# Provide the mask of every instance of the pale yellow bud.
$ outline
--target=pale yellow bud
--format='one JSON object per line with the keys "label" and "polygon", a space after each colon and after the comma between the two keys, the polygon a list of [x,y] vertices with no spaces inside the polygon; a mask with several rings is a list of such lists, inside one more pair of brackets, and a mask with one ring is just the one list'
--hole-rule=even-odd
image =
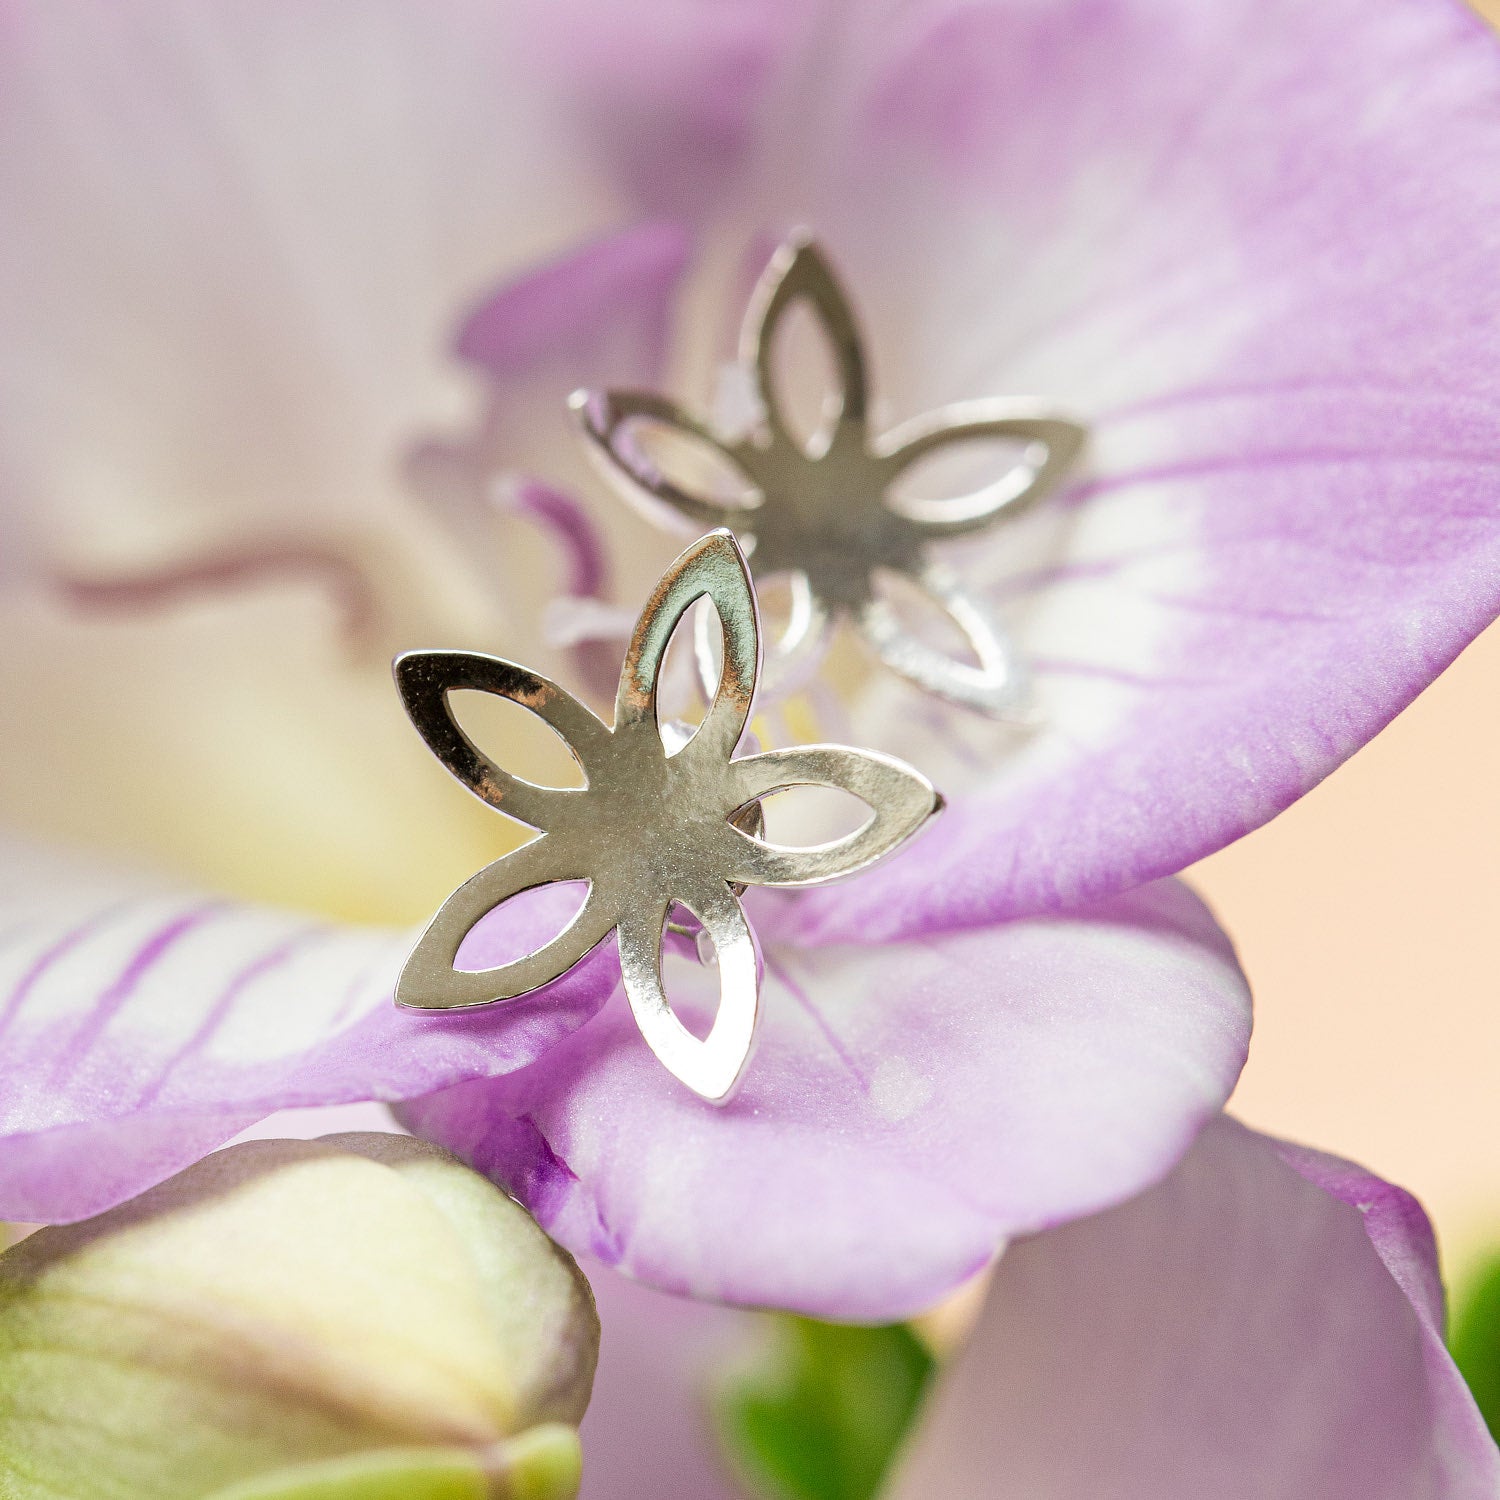
{"label": "pale yellow bud", "polygon": [[438,1149],[398,1135],[355,1135],[314,1142],[257,1141],[220,1152],[125,1206],[83,1224],[41,1230],[0,1257],[0,1495],[7,1500],[535,1500],[565,1500],[577,1490],[577,1429],[591,1386],[599,1332],[591,1295],[575,1265],[506,1195]]}

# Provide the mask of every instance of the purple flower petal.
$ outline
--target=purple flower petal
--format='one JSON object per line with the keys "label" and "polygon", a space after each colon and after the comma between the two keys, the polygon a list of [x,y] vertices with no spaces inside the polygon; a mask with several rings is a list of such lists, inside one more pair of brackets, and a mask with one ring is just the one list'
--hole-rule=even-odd
{"label": "purple flower petal", "polygon": [[[1008,614],[1037,678],[1040,728],[1006,761],[951,720],[899,743],[922,714],[903,696],[874,740],[971,795],[936,838],[968,873],[944,920],[1052,910],[1178,868],[1276,812],[1378,729],[1495,613],[1500,292],[1489,272],[1500,235],[1500,50],[1457,0],[1217,5],[1041,0],[824,13],[779,2],[635,9],[369,4],[352,16],[225,3],[185,32],[171,6],[92,7],[85,27],[40,6],[5,6],[0,207],[27,230],[0,243],[0,328],[6,398],[0,453],[8,490],[74,542],[84,585],[238,577],[291,560],[367,586],[389,566],[386,602],[447,597],[411,581],[428,567],[390,460],[408,444],[432,489],[476,477],[444,442],[414,443],[453,409],[436,351],[477,289],[571,236],[583,248],[474,309],[458,343],[497,382],[484,433],[506,433],[504,468],[553,475],[535,456],[571,451],[545,421],[573,382],[652,379],[690,242],[737,288],[739,246],[761,228],[804,218],[824,233],[866,315],[877,388],[899,417],[957,398],[1026,390],[1095,423],[1093,472],[1071,495],[963,558]],[[562,570],[538,566],[522,525],[507,529],[505,588],[524,621],[557,578],[598,580],[601,537],[630,578],[653,575],[636,518],[601,507],[590,531],[576,510],[500,487],[501,512],[539,522],[565,547]],[[926,874],[898,863],[866,885],[868,905],[924,909]],[[731,300],[706,283],[692,305],[704,330]],[[645,213],[669,216],[597,241],[600,228]],[[471,554],[490,576],[494,533]]]}
{"label": "purple flower petal", "polygon": [[[1294,5],[1019,0],[1008,4],[932,3],[889,18],[856,9],[792,26],[774,3],[759,8],[757,131],[740,134],[724,182],[748,175],[733,229],[810,222],[842,266],[867,328],[875,387],[898,419],[966,398],[1023,393],[1053,402],[1092,424],[1090,463],[1070,493],[952,553],[1011,628],[1035,683],[1036,727],[1007,735],[883,685],[855,718],[861,741],[911,758],[952,794],[954,813],[932,837],[965,876],[960,892],[932,884],[926,866],[898,861],[828,907],[823,931],[850,939],[885,908],[967,922],[1059,909],[1178,870],[1273,816],[1359,748],[1500,610],[1500,285],[1488,270],[1500,254],[1500,43],[1456,0],[1330,0]],[[607,76],[635,82],[595,90],[591,116],[602,156],[639,195],[643,175],[670,178],[678,138],[652,124],[701,88],[709,46],[667,83],[653,69],[685,29],[676,13],[630,18],[632,45],[592,6],[598,25],[578,55],[618,54]],[[718,255],[716,304],[726,317],[740,290]]]}
{"label": "purple flower petal", "polygon": [[1005,741],[947,713],[939,733],[915,726],[911,696],[891,692],[877,745],[911,757],[957,798],[932,842],[965,877],[957,888],[934,886],[923,863],[898,861],[837,902],[828,930],[847,937],[887,907],[967,922],[1060,908],[1180,869],[1275,815],[1372,736],[1495,617],[1500,601],[1500,285],[1489,269],[1500,255],[1500,41],[1467,7],[1444,0],[1263,5],[1244,0],[1213,6],[1068,2],[932,6],[865,62],[847,127],[853,146],[824,181],[815,222],[848,267],[872,332],[875,375],[902,414],[958,398],[1020,392],[1056,401],[1094,426],[1084,478],[1057,501],[953,554],[1006,616],[1035,680],[1036,729]]}
{"label": "purple flower petal", "polygon": [[[396,1010],[391,999],[394,978],[412,935],[346,927],[288,913],[159,892],[44,868],[29,850],[4,849],[5,926],[0,938],[0,1219],[61,1222],[93,1215],[152,1185],[276,1110],[374,1099],[392,1101],[531,1062],[595,1013],[618,981],[614,954],[603,950],[533,999],[473,1016],[420,1016]],[[465,946],[476,962],[501,962],[557,931],[577,902],[558,890],[488,917]]]}
{"label": "purple flower petal", "polygon": [[1272,1141],[1224,1118],[1211,1124],[1173,1175],[1138,1198],[1098,1216],[1011,1246],[999,1265],[973,1340],[942,1379],[891,1500],[1095,1500],[1104,1495],[1176,1500],[1487,1500],[1500,1491],[1500,1455],[1442,1341],[1442,1297],[1431,1230],[1415,1199],[1353,1165]]}
{"label": "purple flower petal", "polygon": [[690,243],[685,231],[673,224],[648,222],[603,237],[494,290],[471,311],[456,336],[456,353],[497,380],[531,379],[543,363],[580,371],[577,384],[633,379],[659,371],[668,349],[671,299],[686,264]]}
{"label": "purple flower petal", "polygon": [[[773,1305],[835,1318],[884,1320],[926,1307],[984,1264],[1003,1238],[1090,1212],[1135,1192],[1168,1171],[1232,1088],[1248,1045],[1249,997],[1227,945],[1198,901],[1182,886],[1160,884],[1073,918],[922,937],[898,944],[803,949],[778,941],[773,912],[759,922],[766,962],[763,1035],[740,1092],[728,1107],[708,1108],[667,1076],[641,1041],[623,1003],[611,1006],[532,1066],[493,1083],[464,1085],[408,1105],[401,1115],[410,1128],[452,1149],[514,1192],[566,1246],[665,1289],[737,1303]],[[705,1012],[681,996],[716,986],[716,975],[684,965],[667,983],[690,1023]]]}

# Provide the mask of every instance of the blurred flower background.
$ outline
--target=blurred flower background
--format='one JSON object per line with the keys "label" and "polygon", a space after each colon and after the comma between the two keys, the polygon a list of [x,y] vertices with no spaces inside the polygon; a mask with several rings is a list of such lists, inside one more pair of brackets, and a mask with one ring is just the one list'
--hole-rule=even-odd
{"label": "blurred flower background", "polygon": [[[689,288],[689,334],[670,364],[674,383],[708,391],[765,232],[795,194],[772,191],[778,172],[818,183],[818,137],[780,131],[756,176],[736,177],[746,129],[794,7],[662,5],[649,62],[618,68],[633,23],[626,13],[574,2],[549,14],[454,0],[429,30],[400,5],[369,5],[356,23],[337,5],[219,6],[155,3],[142,30],[125,4],[56,11],[0,0],[0,193],[10,227],[0,242],[0,480],[8,496],[0,526],[0,820],[9,830],[144,861],[211,889],[360,922],[413,923],[503,845],[504,835],[438,774],[400,714],[385,664],[409,645],[500,649],[575,682],[592,668],[546,602],[599,591],[630,605],[672,547],[621,510],[597,507],[592,535],[571,521],[562,488],[597,497],[565,428],[562,399],[575,383],[645,379],[662,365],[679,242],[648,228],[582,280],[525,282],[536,336],[497,291],[567,249],[640,217],[717,218],[707,269]],[[1495,910],[1500,906],[1500,635],[1492,628],[1389,728],[1293,807],[1187,872],[1235,941],[1256,996],[1255,1041],[1231,1108],[1253,1128],[1344,1155],[1416,1193],[1433,1216],[1450,1279],[1467,1288],[1500,1249],[1500,1014]],[[680,1334],[660,1297],[603,1289],[606,1390],[661,1376],[659,1361],[608,1367],[610,1317],[645,1345],[662,1336],[743,1382],[739,1417],[774,1434],[753,1448],[770,1465],[783,1417],[850,1385],[798,1451],[844,1442],[876,1452],[926,1379],[931,1354],[966,1317],[864,1334],[789,1323],[772,1373],[741,1370],[744,1315],[684,1316]],[[882,361],[899,398],[977,395],[904,323],[903,262],[869,252],[869,310],[930,363]],[[967,114],[943,92],[920,100],[921,126],[962,155],[993,123],[983,101]],[[818,106],[795,123],[837,116],[850,76],[822,77],[817,36],[800,58]],[[628,1489],[632,1442],[599,1433],[622,1497],[665,1493],[653,1465]],[[560,486],[474,491],[476,452]],[[871,7],[869,36],[912,22],[902,7]],[[847,1409],[892,1408],[865,1436],[848,1432]],[[849,203],[831,202],[820,231],[859,222]],[[962,332],[962,296],[929,340]],[[319,1131],[322,1117],[258,1128]],[[579,614],[607,637],[614,617]],[[1189,338],[1162,359],[1198,357]]]}

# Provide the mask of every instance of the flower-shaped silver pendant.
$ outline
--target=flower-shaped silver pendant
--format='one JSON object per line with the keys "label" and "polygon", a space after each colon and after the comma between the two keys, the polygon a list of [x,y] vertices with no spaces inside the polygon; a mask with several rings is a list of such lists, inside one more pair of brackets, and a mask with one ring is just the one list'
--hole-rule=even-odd
{"label": "flower-shaped silver pendant", "polygon": [[[726,440],[663,396],[639,391],[576,392],[570,400],[594,458],[613,485],[655,518],[686,520],[696,529],[728,525],[743,543],[757,581],[784,574],[791,586],[792,606],[786,628],[766,653],[769,684],[779,692],[818,660],[834,623],[848,618],[881,662],[921,688],[987,714],[1002,715],[1012,706],[1016,674],[1009,645],[987,611],[929,551],[932,543],[980,531],[1041,497],[1059,481],[1081,448],[1084,428],[1034,401],[1002,399],[953,404],[876,436],[869,430],[867,377],[860,334],[852,310],[826,260],[808,237],[799,233],[780,246],[754,292],[741,333],[740,358],[760,406],[760,419],[744,436]],[[837,387],[826,396],[823,423],[805,442],[793,431],[772,367],[772,348],[786,313],[801,301],[812,309],[837,366]],[[1020,448],[1019,455],[976,492],[949,499],[905,498],[898,493],[918,463],[966,445],[997,441]],[[909,630],[877,582],[882,571],[905,576],[961,632],[974,661],[958,661]],[[660,439],[676,442],[736,478],[732,499],[708,484],[665,472]]]}
{"label": "flower-shaped silver pendant", "polygon": [[[398,978],[396,1003],[420,1011],[476,1007],[520,997],[559,977],[615,931],[626,994],[644,1039],[670,1072],[702,1097],[719,1103],[730,1095],[748,1061],[758,1016],[760,967],[755,941],[737,894],[744,886],[809,887],[858,871],[908,840],[943,804],[928,780],[901,762],[880,754],[824,744],[733,757],[752,710],[760,664],[759,611],[745,560],[730,531],[719,529],[684,552],[661,579],[635,626],[620,679],[612,729],[562,688],[522,666],[487,655],[448,650],[407,652],[395,661],[395,678],[407,711],[430,748],[457,779],[483,801],[542,833],[473,876],[445,902],[420,939]],[[544,788],[509,774],[475,746],[454,718],[448,694],[465,689],[498,694],[536,713],[563,739],[587,781],[578,789]],[[722,675],[701,723],[684,744],[664,738],[657,711],[658,679],[668,642],[691,604],[706,595],[713,603],[724,636]],[[520,960],[478,972],[454,967],[462,940],[482,917],[515,895],[554,882],[588,882],[588,893],[574,920],[556,937]],[[720,974],[720,1004],[710,1032],[702,1041],[681,1023],[667,998],[662,973],[663,932],[674,905],[691,912],[713,943]],[[862,827],[832,842],[801,848],[776,845],[755,834],[760,798],[803,784],[850,791],[872,810]]]}

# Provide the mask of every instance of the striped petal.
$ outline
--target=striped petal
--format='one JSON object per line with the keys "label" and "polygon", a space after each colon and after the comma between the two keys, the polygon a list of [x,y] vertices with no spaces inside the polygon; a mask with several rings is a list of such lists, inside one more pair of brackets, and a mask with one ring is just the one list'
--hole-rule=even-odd
{"label": "striped petal", "polygon": [[[0,845],[0,1076],[0,1220],[55,1221],[86,1217],[134,1195],[278,1109],[406,1097],[529,1063],[594,1013],[617,982],[612,956],[584,963],[535,1000],[509,1008],[504,1018],[414,1016],[395,1009],[391,989],[412,936],[403,932],[341,926],[290,913],[193,896],[78,871],[26,847]],[[466,949],[478,962],[504,963],[556,931],[572,910],[559,896],[541,896],[477,929]]]}

